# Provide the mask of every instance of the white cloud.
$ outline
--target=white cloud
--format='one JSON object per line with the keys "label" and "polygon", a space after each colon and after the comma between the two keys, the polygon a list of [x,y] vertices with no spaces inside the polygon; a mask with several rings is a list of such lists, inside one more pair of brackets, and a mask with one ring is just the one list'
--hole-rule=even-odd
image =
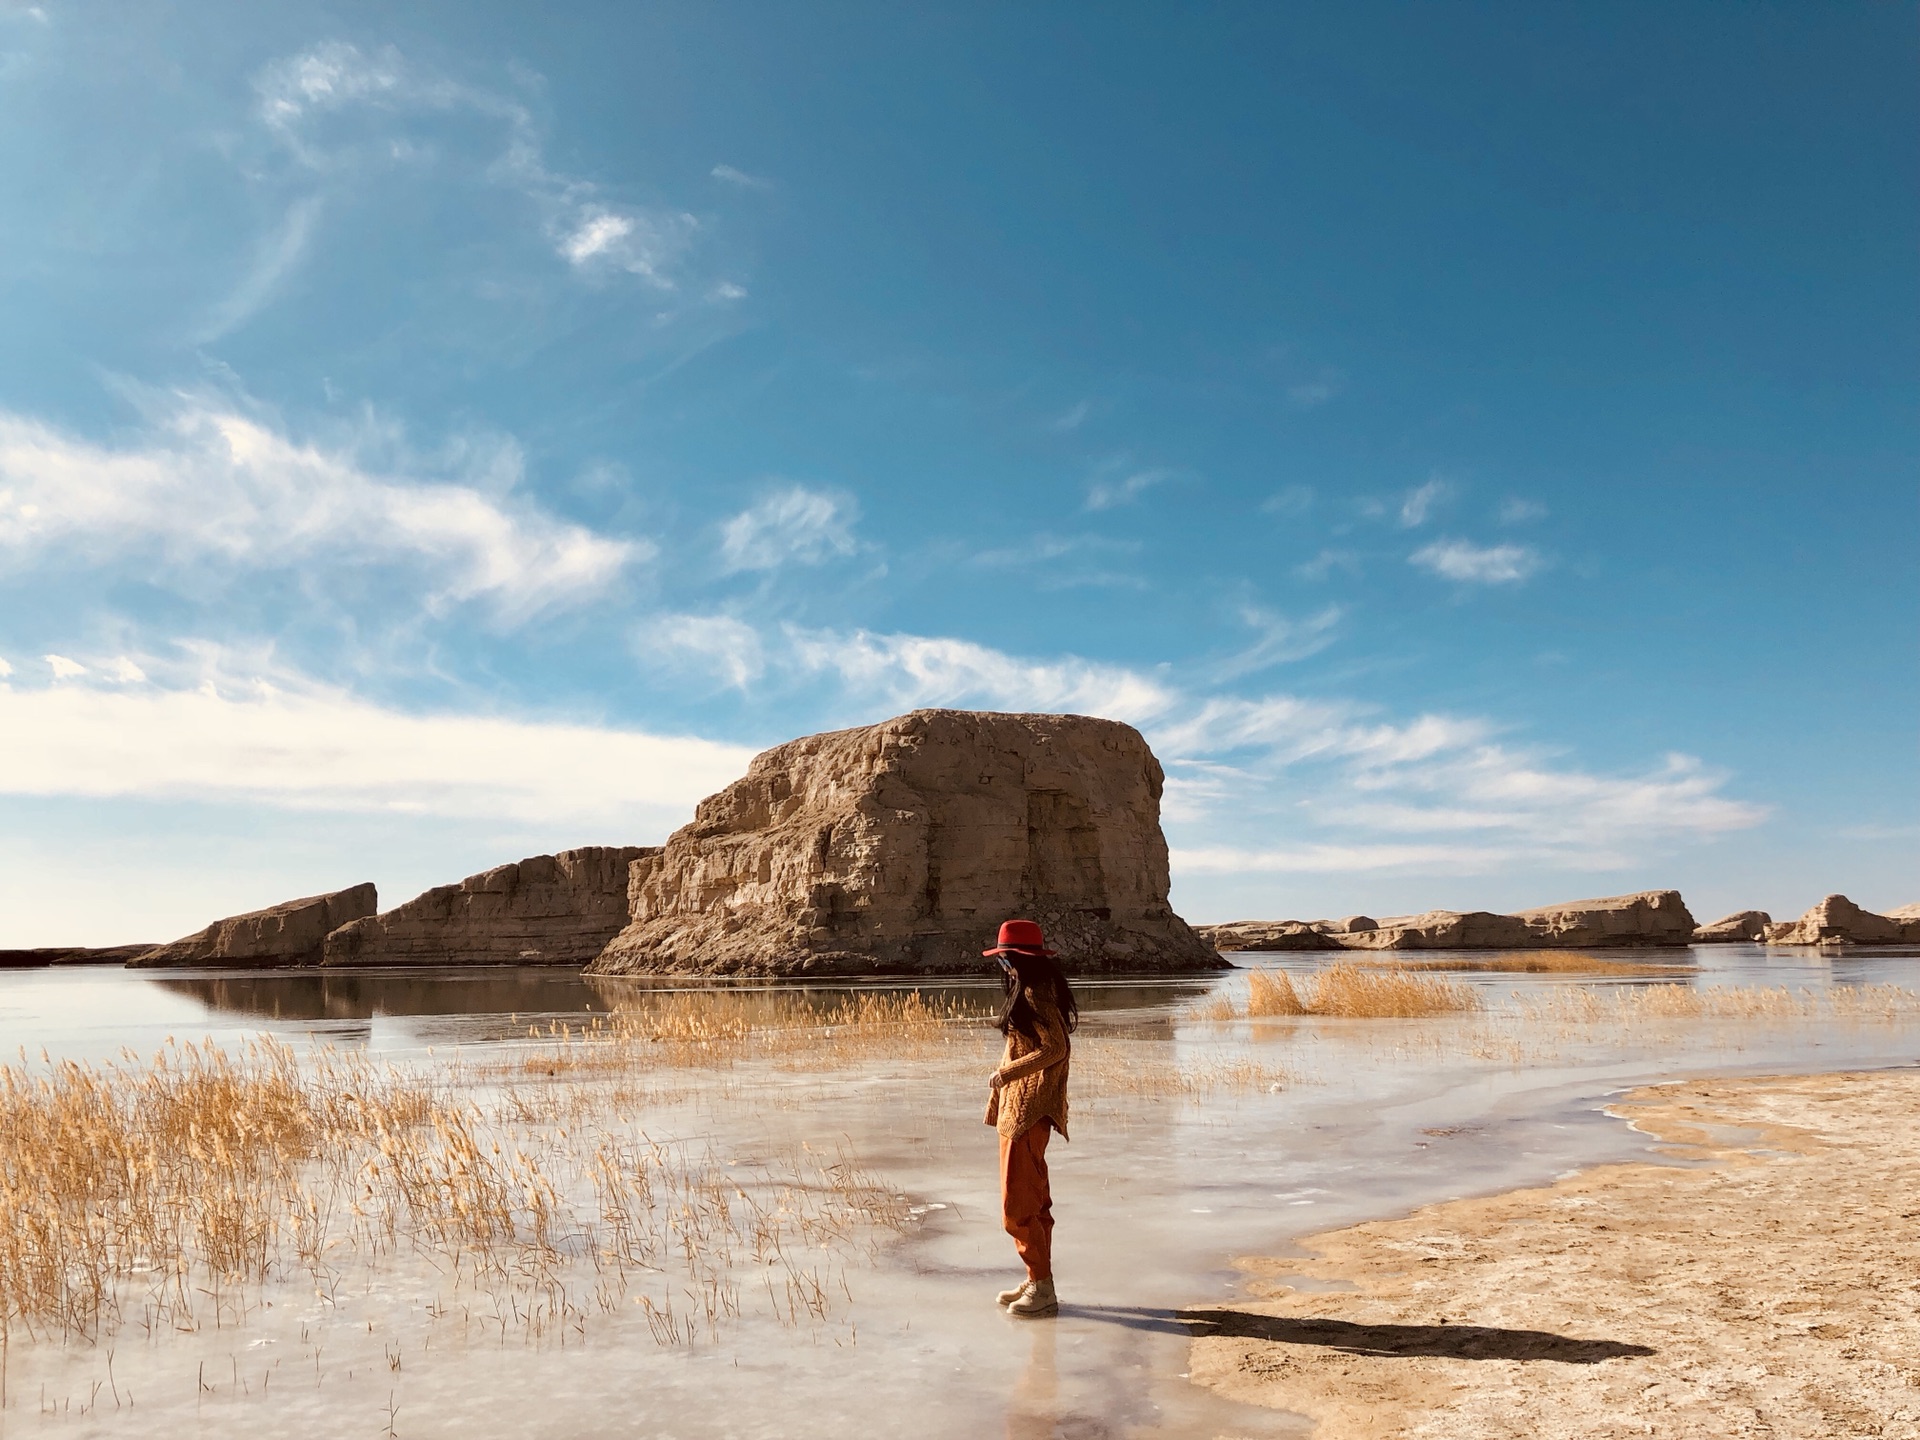
{"label": "white cloud", "polygon": [[49,653],[41,658],[49,666],[56,680],[61,680],[80,677],[88,673],[87,667],[65,656]]}
{"label": "white cloud", "polygon": [[739,187],[758,190],[769,190],[773,188],[771,181],[749,174],[729,165],[720,164],[713,167],[710,173],[711,177]]}
{"label": "white cloud", "polygon": [[790,626],[787,631],[795,663],[808,672],[833,674],[856,696],[871,697],[902,709],[973,704],[1011,710],[1084,713],[1137,722],[1165,712],[1178,700],[1176,694],[1156,681],[1128,669],[1067,657],[1052,661],[1024,660],[965,640],[869,632],[806,631]]}
{"label": "white cloud", "polygon": [[4,680],[13,674],[13,668],[4,658],[0,658],[0,680]]}
{"label": "white cloud", "polygon": [[1100,479],[1089,485],[1084,508],[1095,513],[1133,502],[1149,489],[1176,477],[1179,472],[1171,469],[1157,468],[1139,470],[1116,479]]}
{"label": "white cloud", "polygon": [[[584,599],[604,589],[627,563],[652,553],[648,543],[610,539],[467,484],[413,482],[369,473],[349,457],[297,442],[232,411],[184,401],[162,426],[134,447],[114,450],[0,411],[0,555],[25,556],[63,545],[91,555],[152,553],[168,566],[197,573],[213,562],[244,569],[309,568],[317,564],[396,563],[417,572],[432,604],[484,599],[512,618]],[[483,458],[510,473],[490,477],[489,488],[510,490],[519,460],[495,453]]]}
{"label": "white cloud", "polygon": [[995,548],[975,554],[968,563],[981,568],[1017,572],[1018,583],[1043,590],[1098,586],[1109,587],[1146,588],[1147,581],[1131,569],[1115,568],[1122,562],[1138,555],[1143,546],[1138,542],[1091,535],[1058,536],[1041,533],[1020,544]]}
{"label": "white cloud", "polygon": [[775,492],[722,525],[721,556],[725,572],[774,569],[786,563],[819,564],[832,558],[850,556],[859,548],[851,530],[859,512],[852,497],[794,486]]}
{"label": "white cloud", "polygon": [[119,656],[111,660],[106,667],[106,673],[112,680],[125,684],[144,683],[148,678],[144,670],[128,656]]}
{"label": "white cloud", "polygon": [[419,715],[390,709],[283,674],[273,681],[216,679],[193,688],[110,691],[76,683],[35,690],[0,689],[0,794],[47,796],[130,797],[252,804],[295,810],[397,812],[540,823],[626,821],[635,833],[689,814],[694,803],[743,774],[752,752],[739,746],[595,726],[475,715]]}
{"label": "white cloud", "polygon": [[640,277],[661,290],[677,288],[671,270],[688,252],[699,222],[691,215],[616,209],[595,205],[560,216],[556,223],[556,247],[576,270],[616,270]]}
{"label": "white cloud", "polygon": [[1523,857],[1515,847],[1387,844],[1314,844],[1282,849],[1255,849],[1226,846],[1174,847],[1170,855],[1173,873],[1183,876],[1224,875],[1318,875],[1384,871],[1417,871],[1425,873],[1479,875]]}
{"label": "white cloud", "polygon": [[1452,488],[1444,481],[1435,477],[1407,494],[1403,499],[1399,513],[1399,522],[1403,528],[1417,528],[1426,523],[1434,508],[1449,496]]}
{"label": "white cloud", "polygon": [[1465,583],[1498,584],[1523,581],[1543,568],[1544,562],[1539,553],[1527,546],[1510,544],[1479,546],[1465,540],[1438,540],[1413,553],[1409,558],[1411,563],[1440,577]]}
{"label": "white cloud", "polygon": [[723,677],[728,686],[744,689],[763,675],[768,664],[765,649],[758,631],[739,619],[724,615],[673,614],[654,617],[637,626],[634,636],[635,648],[644,656],[673,664],[690,661]]}
{"label": "white cloud", "polygon": [[1545,517],[1549,511],[1543,503],[1530,499],[1511,497],[1501,503],[1497,515],[1500,523],[1509,525],[1531,522]]}

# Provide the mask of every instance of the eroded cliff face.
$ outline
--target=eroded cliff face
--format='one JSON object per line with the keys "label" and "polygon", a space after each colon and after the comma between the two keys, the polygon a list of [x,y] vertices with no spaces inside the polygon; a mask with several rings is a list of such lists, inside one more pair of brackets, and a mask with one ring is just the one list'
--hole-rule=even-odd
{"label": "eroded cliff face", "polygon": [[1766,925],[1763,939],[1769,945],[1867,945],[1920,943],[1920,906],[1904,906],[1885,915],[1866,911],[1842,894],[1828,895],[1796,921]]}
{"label": "eroded cliff face", "polygon": [[1213,969],[1225,964],[1168,906],[1168,852],[1158,821],[1164,774],[1143,738],[1127,724],[1085,717],[921,710],[869,727],[806,737],[762,753],[741,780],[700,804],[693,822],[631,868],[628,925],[606,945],[590,974],[663,972],[813,974],[980,972],[1000,921],[1017,916],[1037,920],[1071,973]]}
{"label": "eroded cliff face", "polygon": [[392,910],[343,925],[324,938],[324,965],[335,966],[474,963],[481,964],[586,964],[627,921],[629,867],[633,861],[656,852],[646,847],[584,847],[500,866],[453,884],[433,888]]}
{"label": "eroded cliff face", "polygon": [[373,914],[378,907],[376,885],[367,882],[345,890],[293,900],[258,911],[218,920],[199,933],[147,951],[126,961],[131,968],[200,965],[262,967],[318,965],[330,931]]}

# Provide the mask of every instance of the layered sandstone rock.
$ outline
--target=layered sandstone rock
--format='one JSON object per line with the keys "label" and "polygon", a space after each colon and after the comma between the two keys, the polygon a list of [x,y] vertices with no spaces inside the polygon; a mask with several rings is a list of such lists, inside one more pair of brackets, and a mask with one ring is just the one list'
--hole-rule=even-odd
{"label": "layered sandstone rock", "polygon": [[1697,924],[1677,890],[1658,890],[1618,896],[1568,902],[1515,912],[1536,936],[1551,939],[1551,944],[1573,948],[1637,946],[1683,946],[1689,944]]}
{"label": "layered sandstone rock", "polygon": [[500,866],[451,885],[436,887],[390,911],[353,921],[326,937],[323,962],[329,966],[468,963],[585,965],[627,923],[629,867],[634,861],[658,852],[649,847],[585,847]]}
{"label": "layered sandstone rock", "polygon": [[1168,851],[1159,824],[1162,770],[1139,732],[1118,722],[1084,717],[921,710],[879,724],[795,740],[758,755],[744,778],[699,805],[695,820],[631,868],[631,923],[606,946],[589,973],[978,973],[1001,920],[1018,916],[1039,921],[1071,972],[1212,970],[1226,963],[1168,905]]}
{"label": "layered sandstone rock", "polygon": [[1728,915],[1717,921],[1697,927],[1693,935],[1693,942],[1701,944],[1751,942],[1763,939],[1768,926],[1772,923],[1770,915],[1765,912],[1749,910]]}
{"label": "layered sandstone rock", "polygon": [[1312,924],[1298,921],[1241,921],[1195,927],[1196,933],[1219,952],[1253,951],[1266,952],[1294,950],[1323,950],[1337,948],[1334,942]]}
{"label": "layered sandstone rock", "polygon": [[346,924],[374,914],[377,909],[377,888],[369,882],[340,891],[293,900],[263,910],[219,920],[197,934],[147,951],[126,961],[130,967],[153,967],[193,965],[272,967],[320,964],[328,934]]}
{"label": "layered sandstone rock", "polygon": [[1378,920],[1356,915],[1339,920],[1262,922],[1244,921],[1203,928],[1201,933],[1222,950],[1333,950],[1516,949],[1687,945],[1694,935],[1694,921],[1677,891],[1665,890],[1555,904],[1510,914],[1439,910]]}
{"label": "layered sandstone rock", "polygon": [[[1768,925],[1763,939],[1771,945],[1863,945],[1920,943],[1920,917],[1898,912],[1892,915],[1881,915],[1863,910],[1843,895],[1835,894],[1826,897],[1796,921]],[[1902,912],[1910,912],[1917,907],[1902,907]]]}
{"label": "layered sandstone rock", "polygon": [[1341,933],[1331,937],[1341,948],[1373,950],[1519,948],[1536,943],[1525,923],[1515,917],[1487,912],[1460,912],[1438,910],[1407,917],[1387,917],[1370,929]]}

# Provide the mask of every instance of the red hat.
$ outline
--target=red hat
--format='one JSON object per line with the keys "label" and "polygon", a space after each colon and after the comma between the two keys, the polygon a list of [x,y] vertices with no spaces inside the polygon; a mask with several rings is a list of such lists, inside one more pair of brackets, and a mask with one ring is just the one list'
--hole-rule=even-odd
{"label": "red hat", "polygon": [[1042,929],[1038,923],[1022,919],[1015,919],[1001,923],[996,947],[982,952],[984,956],[996,956],[1007,953],[1037,954],[1052,957],[1057,953],[1045,947]]}

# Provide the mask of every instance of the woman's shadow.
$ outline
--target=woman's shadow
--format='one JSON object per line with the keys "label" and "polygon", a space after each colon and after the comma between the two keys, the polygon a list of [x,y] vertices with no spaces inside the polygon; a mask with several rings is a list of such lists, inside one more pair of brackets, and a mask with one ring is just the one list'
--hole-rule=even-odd
{"label": "woman's shadow", "polygon": [[1063,1306],[1061,1314],[1193,1337],[1214,1336],[1320,1347],[1357,1355],[1393,1358],[1433,1357],[1472,1360],[1498,1359],[1588,1365],[1615,1358],[1648,1356],[1657,1352],[1647,1346],[1603,1339],[1583,1339],[1550,1332],[1457,1324],[1366,1324],[1325,1318],[1264,1315],[1229,1309],[1202,1308],[1173,1311],[1137,1307]]}

